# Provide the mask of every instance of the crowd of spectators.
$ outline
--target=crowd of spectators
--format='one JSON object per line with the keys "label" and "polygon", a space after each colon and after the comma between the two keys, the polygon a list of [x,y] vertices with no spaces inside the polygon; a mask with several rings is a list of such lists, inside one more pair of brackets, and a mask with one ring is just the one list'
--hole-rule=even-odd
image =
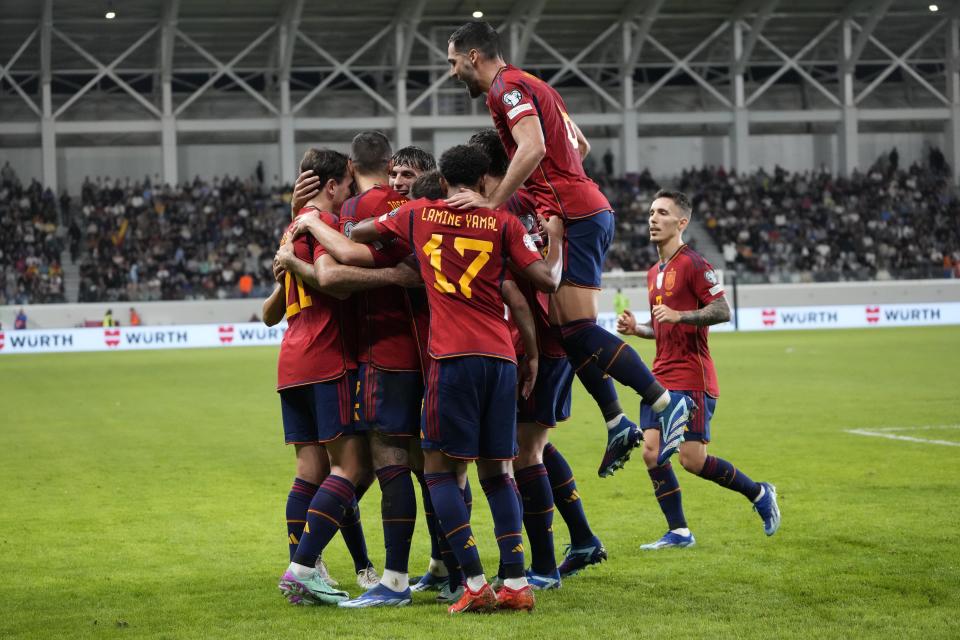
{"label": "crowd of spectators", "polygon": [[896,150],[886,154],[865,173],[855,172],[848,178],[836,177],[825,170],[791,173],[778,167],[769,173],[762,170],[749,174],[727,173],[721,169],[694,169],[684,172],[677,185],[692,196],[695,216],[702,221],[722,251],[726,268],[772,281],[819,281],[953,277],[960,275],[960,202],[951,186],[947,168],[915,164],[905,169],[899,167]]}
{"label": "crowd of spectators", "polygon": [[64,302],[63,270],[60,261],[63,243],[59,233],[56,196],[49,190],[45,190],[36,179],[24,187],[9,163],[5,163],[0,170],[0,251],[0,305],[60,302]]}
{"label": "crowd of spectators", "polygon": [[73,215],[71,237],[76,233],[86,245],[80,268],[79,301],[214,299],[265,295],[273,286],[271,267],[277,244],[289,219],[289,189],[264,189],[259,180],[223,177],[209,183],[198,180],[175,187],[157,186],[147,177],[141,182],[86,179]]}

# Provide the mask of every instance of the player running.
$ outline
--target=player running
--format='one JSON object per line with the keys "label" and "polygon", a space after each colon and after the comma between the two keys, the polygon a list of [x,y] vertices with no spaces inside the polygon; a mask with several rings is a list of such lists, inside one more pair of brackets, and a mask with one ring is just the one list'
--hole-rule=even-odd
{"label": "player running", "polygon": [[[328,226],[336,223],[335,213],[350,193],[352,180],[347,171],[347,157],[335,151],[310,149],[304,156],[300,169],[311,169],[323,185],[291,224],[281,242],[282,254],[294,256],[293,261],[284,261],[283,280],[263,305],[264,323],[274,325],[287,316],[288,324],[281,346],[278,364],[278,383],[286,442],[296,446],[297,476],[287,502],[288,536],[299,541],[278,587],[293,604],[322,604],[347,599],[348,593],[333,588],[315,567],[322,551],[339,529],[347,514],[356,512],[356,486],[370,475],[366,438],[355,435],[352,417],[356,376],[355,355],[342,322],[341,301],[349,295],[342,285],[328,284],[329,270],[340,270],[344,279],[365,277],[378,286],[400,280],[401,269],[375,271],[341,267],[312,238],[295,236],[290,230],[304,217],[315,217]],[[362,557],[368,565],[364,546]]]}
{"label": "player running", "polygon": [[582,160],[589,150],[589,144],[569,115],[560,95],[544,81],[504,62],[497,32],[487,21],[471,21],[458,28],[449,38],[448,55],[451,76],[463,82],[473,98],[486,94],[487,105],[511,161],[505,177],[491,194],[464,190],[448,199],[450,206],[498,208],[523,185],[535,199],[538,215],[562,217],[565,222],[563,282],[552,300],[552,320],[561,326],[563,346],[583,385],[595,399],[607,423],[609,441],[597,474],[604,478],[623,466],[642,437],[637,425],[624,416],[612,378],[634,389],[656,413],[662,424],[664,457],[676,451],[695,406],[688,397],[668,391],[661,385],[632,348],[596,323],[604,257],[614,236],[614,212],[597,185],[584,174]]}
{"label": "player running", "polygon": [[[548,295],[535,289],[529,282],[519,279],[517,283],[533,312],[540,356],[537,381],[533,393],[526,398],[518,396],[518,455],[513,464],[515,477],[522,499],[524,525],[530,544],[532,562],[526,576],[535,589],[560,588],[562,577],[573,575],[588,565],[600,563],[607,558],[606,549],[590,529],[572,471],[559,451],[548,442],[550,430],[570,417],[572,384],[574,373],[563,347],[559,329],[549,323]],[[478,147],[490,158],[490,165],[484,180],[484,192],[489,193],[495,190],[507,171],[509,159],[495,129],[486,129],[473,134],[468,143]],[[526,190],[520,188],[502,207],[516,216],[533,237],[540,238],[533,201]],[[555,508],[559,510],[569,530],[571,542],[565,561],[557,568],[554,552],[553,515]],[[518,344],[518,358],[523,358],[523,347]]]}
{"label": "player running", "polygon": [[[681,192],[660,190],[650,208],[650,239],[657,247],[660,261],[648,271],[648,288],[652,317],[647,323],[639,324],[629,309],[619,316],[617,329],[622,333],[656,340],[655,375],[671,388],[693,397],[701,409],[692,420],[679,451],[680,464],[689,472],[740,493],[750,500],[763,521],[765,534],[772,536],[781,525],[775,486],[765,482],[756,483],[727,461],[707,454],[707,446],[711,439],[710,425],[719,394],[716,372],[708,347],[708,327],[731,319],[723,288],[712,266],[682,241],[682,233],[689,223],[692,209],[689,199]],[[659,434],[655,417],[649,407],[641,406],[641,426],[644,430],[643,454],[659,505],[668,523],[668,532],[658,541],[640,546],[645,550],[691,546],[696,543],[683,514],[680,485],[670,463],[659,458]]]}
{"label": "player running", "polygon": [[[414,248],[427,289],[431,315],[429,350],[432,360],[426,388],[421,426],[427,481],[440,524],[467,578],[462,598],[450,607],[449,612],[488,611],[494,608],[533,609],[535,598],[524,574],[521,516],[514,485],[509,477],[509,461],[515,456],[517,368],[512,340],[503,313],[507,287],[503,282],[507,259],[540,289],[551,291],[559,284],[562,265],[560,252],[550,252],[545,261],[517,219],[507,213],[485,209],[457,210],[438,200],[415,200],[367,225],[356,226],[352,239],[368,242],[398,237]],[[491,508],[505,579],[496,594],[487,582],[470,525],[470,516],[457,482],[472,459],[477,461],[480,480]],[[479,190],[489,160],[479,151],[466,145],[450,149],[440,158],[440,170],[448,196],[461,186]],[[347,263],[369,264],[369,251],[321,227],[310,229],[337,259]],[[536,378],[537,348],[529,312],[516,315],[531,356],[524,364],[523,393],[529,393]],[[562,222],[555,218],[545,226],[554,247],[562,240]]]}

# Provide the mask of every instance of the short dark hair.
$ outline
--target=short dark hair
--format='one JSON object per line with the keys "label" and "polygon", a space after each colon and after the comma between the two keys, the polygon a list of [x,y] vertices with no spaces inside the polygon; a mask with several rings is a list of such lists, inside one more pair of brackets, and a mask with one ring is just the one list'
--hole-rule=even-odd
{"label": "short dark hair", "polygon": [[351,161],[358,172],[365,175],[378,174],[386,171],[391,158],[392,150],[390,141],[384,134],[378,131],[362,131],[353,138],[351,149]]}
{"label": "short dark hair", "polygon": [[444,179],[452,186],[462,186],[471,187],[479,183],[489,168],[489,159],[478,147],[467,145],[457,145],[444,152],[439,159],[438,168]]}
{"label": "short dark hair", "polygon": [[426,198],[432,200],[438,200],[444,198],[445,194],[440,182],[440,172],[436,170],[433,170],[423,173],[416,179],[410,188],[410,193],[413,199],[422,198]]}
{"label": "short dark hair", "polygon": [[459,53],[466,53],[472,49],[476,49],[488,59],[493,59],[501,56],[500,38],[498,32],[490,23],[480,20],[474,20],[464,24],[454,31],[449,38],[448,42],[453,43],[455,51]]}
{"label": "short dark hair", "polygon": [[688,196],[684,193],[680,191],[665,189],[659,189],[654,196],[654,199],[665,198],[671,199],[680,208],[681,212],[685,217],[690,218],[692,214],[692,205]]}
{"label": "short dark hair", "polygon": [[489,158],[489,166],[487,173],[492,176],[499,178],[505,176],[510,162],[497,130],[493,128],[488,128],[477,132],[470,137],[468,144],[476,147],[483,151]]}
{"label": "short dark hair", "polygon": [[335,150],[310,148],[305,153],[300,164],[300,171],[312,170],[315,175],[320,178],[319,188],[323,188],[330,179],[334,179],[338,183],[342,181],[347,172],[347,165],[348,159],[346,155]]}
{"label": "short dark hair", "polygon": [[421,172],[428,171],[436,169],[436,162],[433,155],[426,151],[416,146],[407,146],[396,151],[392,157],[391,160],[394,165],[403,165],[412,167]]}

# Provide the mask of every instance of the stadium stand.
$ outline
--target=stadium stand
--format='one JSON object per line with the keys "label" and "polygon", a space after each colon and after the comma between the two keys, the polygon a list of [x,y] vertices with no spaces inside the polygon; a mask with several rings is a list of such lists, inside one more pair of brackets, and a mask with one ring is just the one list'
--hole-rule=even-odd
{"label": "stadium stand", "polygon": [[65,301],[64,292],[63,270],[60,262],[63,243],[58,233],[56,198],[50,190],[45,190],[35,179],[25,188],[8,163],[0,171],[0,244],[0,305],[61,302]]}
{"label": "stadium stand", "polygon": [[85,181],[77,210],[70,213],[81,230],[86,251],[80,265],[79,302],[208,299],[266,295],[272,286],[271,265],[277,243],[289,218],[289,188],[262,189],[256,181],[225,177],[208,184],[198,179],[176,188],[156,188],[148,178],[141,182],[103,180]]}

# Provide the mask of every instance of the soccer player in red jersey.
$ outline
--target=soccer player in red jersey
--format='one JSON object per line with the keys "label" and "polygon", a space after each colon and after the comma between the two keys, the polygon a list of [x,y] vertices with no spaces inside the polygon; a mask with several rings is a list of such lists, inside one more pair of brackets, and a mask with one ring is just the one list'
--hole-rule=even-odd
{"label": "soccer player in red jersey", "polygon": [[[549,441],[549,430],[570,417],[571,390],[574,373],[564,350],[559,329],[549,323],[549,296],[521,278],[516,283],[533,311],[540,355],[537,380],[533,393],[526,397],[518,397],[518,436],[519,452],[513,466],[516,480],[521,495],[524,520],[532,558],[528,579],[535,589],[559,588],[561,577],[571,575],[588,565],[602,562],[607,556],[606,550],[589,526],[572,471],[563,456]],[[495,129],[486,129],[473,134],[468,143],[483,150],[491,161],[484,182],[484,191],[490,193],[496,189],[506,172],[510,161]],[[532,196],[524,189],[519,189],[502,207],[518,217],[528,232],[536,238],[540,237]],[[570,531],[571,549],[585,550],[579,555],[572,555],[558,568],[555,561],[553,534],[553,511],[556,506]],[[518,358],[523,358],[523,347],[518,344]]]}
{"label": "soccer player in red jersey", "polygon": [[[457,210],[441,200],[415,200],[369,224],[355,227],[351,238],[367,242],[397,237],[414,248],[426,286],[431,315],[429,350],[432,360],[426,388],[421,426],[427,482],[440,523],[467,579],[463,597],[449,609],[451,613],[489,610],[493,608],[533,609],[534,595],[524,576],[521,516],[515,488],[509,477],[509,462],[515,456],[517,368],[513,343],[502,311],[509,287],[503,282],[508,260],[541,290],[552,291],[559,284],[562,265],[560,252],[551,252],[545,261],[518,220],[508,213],[484,209]],[[470,517],[458,484],[470,460],[477,460],[478,473],[492,512],[505,578],[502,588],[495,594],[485,578],[470,525]],[[461,186],[479,189],[489,161],[481,151],[465,145],[449,149],[440,159],[439,166],[448,195]],[[315,224],[310,230],[339,261],[369,265],[369,251]],[[522,394],[531,392],[536,375],[537,348],[531,319],[517,315],[530,357],[524,364]],[[562,239],[562,222],[556,218],[545,224],[547,234],[555,244]]]}
{"label": "soccer player in red jersey", "polygon": [[[649,214],[651,240],[657,247],[660,261],[648,271],[648,288],[652,317],[646,324],[640,324],[628,309],[617,319],[620,333],[656,340],[656,354],[653,371],[663,383],[694,398],[700,409],[692,420],[679,451],[680,464],[689,472],[740,493],[750,500],[761,517],[768,537],[776,532],[781,522],[775,487],[767,482],[756,483],[727,461],[707,454],[707,446],[711,439],[710,427],[719,394],[716,372],[708,347],[708,327],[730,320],[730,310],[721,284],[712,266],[682,241],[682,233],[689,223],[692,209],[689,199],[682,192],[661,190],[656,195]],[[659,505],[667,520],[669,530],[661,539],[640,548],[649,549],[692,546],[696,541],[687,526],[682,507],[680,486],[669,461],[659,460],[659,434],[655,419],[648,407],[642,407],[641,426],[644,430],[643,454]]]}
{"label": "soccer player in red jersey", "polygon": [[424,173],[436,169],[436,163],[434,157],[429,153],[415,146],[407,146],[396,151],[392,157],[389,172],[389,186],[404,196],[411,197],[410,190],[417,178]]}
{"label": "soccer player in red jersey", "polygon": [[[296,529],[287,533],[300,539],[289,566],[280,581],[280,589],[293,604],[335,603],[348,597],[348,593],[333,588],[315,567],[322,551],[339,529],[346,513],[356,511],[356,486],[370,474],[366,439],[354,433],[353,410],[356,360],[342,321],[341,302],[349,293],[327,282],[327,270],[341,269],[313,238],[295,236],[291,231],[296,224],[294,220],[281,241],[283,256],[293,256],[293,262],[278,258],[284,266],[283,286],[276,289],[264,304],[264,321],[274,325],[286,315],[289,323],[282,342],[278,364],[278,381],[286,443],[295,445],[297,454],[297,478],[288,500],[288,526]],[[352,180],[347,170],[347,157],[335,151],[311,149],[305,154],[300,169],[311,169],[320,179],[321,188],[296,219],[313,216],[327,225],[336,225],[335,213],[350,193]],[[352,268],[379,285],[393,281],[387,276],[400,270],[375,272]],[[329,474],[323,476],[329,463]]]}
{"label": "soccer player in red jersey", "polygon": [[641,439],[640,429],[623,414],[612,378],[634,389],[657,413],[662,423],[665,454],[675,452],[694,406],[689,398],[666,391],[631,347],[596,323],[603,261],[614,235],[614,213],[598,186],[583,173],[582,161],[590,146],[570,116],[558,92],[538,78],[504,62],[501,53],[498,33],[489,23],[474,20],[458,28],[448,39],[448,59],[451,75],[464,83],[473,98],[486,94],[487,105],[511,161],[505,177],[492,193],[484,194],[465,189],[447,200],[453,206],[499,207],[522,185],[535,198],[538,215],[562,217],[566,221],[563,283],[552,301],[556,321],[561,327],[564,348],[582,383],[595,399],[608,425],[607,447],[598,472],[604,478],[623,466]]}

